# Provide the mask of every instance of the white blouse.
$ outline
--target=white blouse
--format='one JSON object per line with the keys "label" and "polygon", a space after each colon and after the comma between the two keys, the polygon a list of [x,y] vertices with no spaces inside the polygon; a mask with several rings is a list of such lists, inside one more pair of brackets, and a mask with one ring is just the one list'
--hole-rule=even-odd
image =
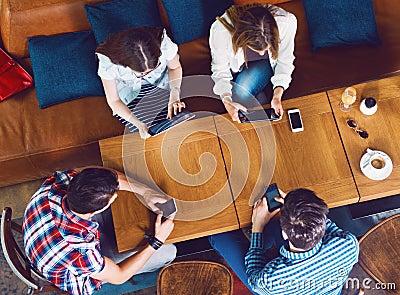
{"label": "white blouse", "polygon": [[[244,62],[244,53],[240,47],[236,54],[233,50],[231,33],[226,29],[220,21],[216,20],[211,27],[209,41],[212,59],[211,65],[212,77],[215,83],[213,90],[216,95],[220,95],[224,93],[232,93],[232,86],[230,82],[233,78],[231,74],[239,72]],[[297,20],[295,16],[279,7],[272,6],[277,9],[274,16],[277,23],[280,39],[277,59],[273,59],[271,51],[268,49],[269,58],[274,74],[271,78],[273,88],[280,86],[287,90],[291,81],[291,75],[294,69],[294,41],[297,28]],[[231,22],[225,13],[222,17],[229,22]]]}
{"label": "white blouse", "polygon": [[103,54],[97,53],[96,54],[99,60],[98,75],[105,80],[116,80],[117,89],[120,99],[127,105],[135,99],[140,92],[142,83],[149,83],[164,89],[169,89],[169,85],[167,65],[169,61],[173,59],[177,54],[178,50],[178,46],[174,43],[171,40],[167,35],[164,29],[160,50],[161,48],[161,54],[159,59],[160,65],[147,75],[141,78],[137,78],[134,72],[129,67],[113,64],[109,58]]}

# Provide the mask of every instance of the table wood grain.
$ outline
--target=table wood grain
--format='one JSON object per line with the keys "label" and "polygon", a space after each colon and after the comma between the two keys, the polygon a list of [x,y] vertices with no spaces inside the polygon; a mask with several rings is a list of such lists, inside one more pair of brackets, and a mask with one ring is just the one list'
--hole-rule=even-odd
{"label": "table wood grain", "polygon": [[[356,85],[348,85],[354,87],[357,91],[357,100],[352,110],[347,113],[340,111],[339,104],[344,88],[328,91],[328,95],[350,165],[362,201],[375,199],[400,193],[400,151],[399,147],[400,139],[400,76],[393,77],[369,82]],[[378,181],[367,178],[362,172],[360,166],[360,161],[367,148],[383,151],[391,157],[393,164],[393,171],[387,179]],[[378,108],[376,114],[369,116],[365,115],[360,112],[359,108],[361,100],[367,97],[374,97],[377,101]],[[354,119],[362,130],[366,130],[370,136],[365,140],[361,139],[356,132],[349,128],[346,122],[348,118]]]}
{"label": "table wood grain", "polygon": [[[225,170],[218,138],[216,132],[213,117],[208,117],[186,122],[174,128],[174,132],[167,133],[144,141],[138,138],[138,134],[131,134],[101,141],[100,145],[104,166],[114,168],[120,171],[124,171],[127,175],[155,189],[163,192],[176,199],[178,212],[175,218],[175,227],[167,242],[172,243],[240,228],[238,222]],[[141,197],[128,192],[119,192],[119,198],[111,205],[119,252],[135,248],[144,243],[143,234],[153,230],[155,214],[151,212],[140,201]]]}
{"label": "table wood grain", "polygon": [[[222,145],[223,152],[227,167],[231,166],[232,159],[245,157],[246,152],[251,160],[251,168],[246,182],[242,189],[233,187],[232,191],[235,199],[235,204],[241,228],[251,224],[252,201],[264,193],[264,187],[271,183],[276,182],[279,188],[287,192],[293,189],[302,187],[314,190],[318,196],[325,200],[329,207],[334,207],[357,202],[359,197],[334,120],[326,93],[321,93],[284,101],[283,106],[286,111],[295,108],[300,109],[304,127],[304,132],[293,133],[290,128],[287,111],[281,121],[272,122],[273,138],[264,139],[257,136],[256,131],[261,128],[264,135],[269,133],[268,127],[257,124],[252,129],[251,124],[241,124],[235,123],[239,132],[221,132],[227,129],[227,121],[216,116],[216,124],[219,135],[223,142],[238,142],[244,138],[249,148],[240,154],[232,155],[226,145]],[[276,165],[270,166],[274,161],[270,159],[276,155]],[[260,155],[262,149],[269,157]],[[230,184],[235,182],[231,179]],[[270,143],[275,140],[275,144]]]}

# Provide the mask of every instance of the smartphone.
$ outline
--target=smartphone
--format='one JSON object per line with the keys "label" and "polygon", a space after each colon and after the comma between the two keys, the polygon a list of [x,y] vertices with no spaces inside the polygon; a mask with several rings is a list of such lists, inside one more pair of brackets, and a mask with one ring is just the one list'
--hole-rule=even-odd
{"label": "smartphone", "polygon": [[289,119],[292,132],[299,132],[304,130],[302,121],[299,109],[291,109],[293,110],[288,110]]}
{"label": "smartphone", "polygon": [[269,185],[266,190],[265,195],[268,204],[268,208],[269,212],[271,212],[277,209],[282,207],[282,203],[279,202],[275,200],[275,197],[280,197],[280,194],[276,183],[272,183],[274,184]]}
{"label": "smartphone", "polygon": [[242,110],[238,110],[239,119],[241,123],[249,122],[253,122],[269,120],[271,121],[278,120],[280,119],[280,115],[276,114],[274,109],[272,108],[266,108],[266,109],[247,111],[249,112],[243,112]]}
{"label": "smartphone", "polygon": [[162,203],[155,203],[154,205],[163,213],[163,217],[167,218],[168,217],[177,212],[177,209],[175,199],[172,198],[167,201],[168,202]]}

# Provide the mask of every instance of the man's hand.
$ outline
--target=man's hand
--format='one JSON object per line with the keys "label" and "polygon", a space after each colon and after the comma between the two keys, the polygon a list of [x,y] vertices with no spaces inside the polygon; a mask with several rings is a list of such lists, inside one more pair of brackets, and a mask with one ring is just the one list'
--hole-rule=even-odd
{"label": "man's hand", "polygon": [[150,134],[148,132],[148,128],[146,124],[142,122],[140,122],[137,126],[137,127],[139,131],[140,136],[142,139],[146,139],[150,137]]}
{"label": "man's hand", "polygon": [[287,194],[282,191],[283,190],[278,189],[280,194],[280,197],[274,199],[277,201],[283,204],[284,204],[284,200]]}
{"label": "man's hand", "polygon": [[164,243],[171,233],[174,227],[174,223],[172,219],[170,218],[165,218],[167,219],[163,222],[161,222],[162,218],[162,214],[158,214],[156,219],[155,226],[155,232],[154,236],[159,240]]}
{"label": "man's hand", "polygon": [[273,212],[269,212],[268,209],[268,205],[267,201],[265,197],[262,197],[261,199],[256,202],[253,208],[252,221],[253,225],[252,226],[252,232],[259,232],[259,233],[263,232],[265,226],[270,220],[270,219],[280,211],[280,209],[274,210]]}
{"label": "man's hand", "polygon": [[155,206],[155,203],[166,203],[164,202],[168,201],[168,197],[166,195],[159,192],[155,190],[148,188],[142,195],[143,198],[145,202],[152,211],[158,214],[160,214],[161,213],[159,209]]}

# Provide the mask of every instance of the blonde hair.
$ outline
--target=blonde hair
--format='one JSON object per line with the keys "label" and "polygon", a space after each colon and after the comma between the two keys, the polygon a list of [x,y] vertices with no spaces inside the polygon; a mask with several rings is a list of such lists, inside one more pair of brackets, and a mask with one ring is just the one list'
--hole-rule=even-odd
{"label": "blonde hair", "polygon": [[246,47],[249,47],[254,50],[264,50],[269,46],[274,59],[278,58],[279,40],[279,33],[277,24],[274,17],[277,9],[275,6],[258,4],[246,4],[248,5],[236,6],[234,5],[227,9],[226,13],[232,24],[222,17],[216,17],[232,35],[232,44],[235,55],[240,47],[242,49],[245,55],[245,63],[247,67]]}

